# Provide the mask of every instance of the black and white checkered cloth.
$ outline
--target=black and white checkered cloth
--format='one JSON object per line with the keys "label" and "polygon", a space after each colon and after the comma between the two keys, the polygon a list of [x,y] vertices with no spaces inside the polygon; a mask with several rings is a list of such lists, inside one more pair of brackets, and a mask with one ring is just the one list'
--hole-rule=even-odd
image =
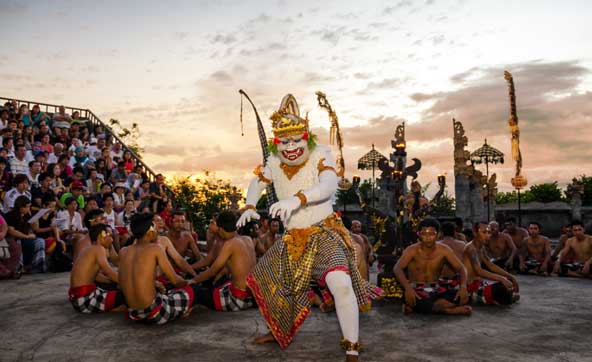
{"label": "black and white checkered cloth", "polygon": [[214,289],[213,294],[215,309],[219,311],[230,311],[232,312],[244,310],[252,307],[255,305],[253,296],[250,291],[247,291],[236,288],[230,280],[221,286]]}
{"label": "black and white checkered cloth", "polygon": [[164,324],[170,321],[177,319],[190,312],[194,299],[194,292],[191,286],[187,286],[180,288],[171,290],[166,294],[162,294],[157,291],[153,303],[147,308],[143,310],[137,310],[128,308],[128,314],[130,319],[138,321],[144,321],[155,324]]}
{"label": "black and white checkered cloth", "polygon": [[88,314],[92,313],[105,312],[117,307],[123,303],[123,298],[120,290],[107,290],[91,285],[84,286],[75,288],[70,288],[69,293],[69,298],[74,309],[78,312]]}

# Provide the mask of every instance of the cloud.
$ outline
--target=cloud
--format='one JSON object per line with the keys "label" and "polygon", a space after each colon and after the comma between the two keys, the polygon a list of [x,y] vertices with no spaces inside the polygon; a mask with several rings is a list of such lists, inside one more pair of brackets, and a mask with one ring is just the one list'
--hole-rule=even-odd
{"label": "cloud", "polygon": [[217,81],[224,82],[229,82],[233,80],[229,73],[225,72],[227,71],[220,70],[215,72],[210,75],[210,79]]}
{"label": "cloud", "polygon": [[[592,126],[592,92],[578,93],[578,88],[584,77],[590,74],[591,70],[574,61],[554,62],[533,61],[519,64],[511,64],[506,67],[473,68],[450,77],[451,82],[457,86],[457,90],[429,93],[414,93],[410,98],[416,102],[427,106],[422,113],[422,122],[408,125],[408,135],[421,143],[452,138],[451,117],[462,122],[469,140],[469,149],[473,150],[483,143],[483,139],[506,154],[506,159],[510,160],[511,153],[507,120],[509,115],[509,105],[506,82],[503,77],[503,71],[508,68],[514,76],[517,99],[517,110],[521,135],[521,146],[526,176],[537,182],[556,180],[565,182],[592,166],[592,150],[587,132]],[[500,171],[502,188],[508,189],[512,171],[512,162]],[[571,172],[560,172],[570,166]]]}
{"label": "cloud", "polygon": [[219,43],[227,45],[231,44],[237,41],[236,35],[232,34],[217,34],[213,37],[211,42],[215,44]]}
{"label": "cloud", "polygon": [[367,92],[385,89],[388,89],[396,87],[401,84],[402,80],[398,78],[387,78],[380,81],[374,82],[369,82],[364,90],[363,90],[357,93],[362,94]]}
{"label": "cloud", "polygon": [[389,7],[387,7],[383,10],[383,14],[385,15],[389,15],[393,14],[402,9],[407,7],[411,7],[413,3],[409,0],[402,0],[393,6]]}

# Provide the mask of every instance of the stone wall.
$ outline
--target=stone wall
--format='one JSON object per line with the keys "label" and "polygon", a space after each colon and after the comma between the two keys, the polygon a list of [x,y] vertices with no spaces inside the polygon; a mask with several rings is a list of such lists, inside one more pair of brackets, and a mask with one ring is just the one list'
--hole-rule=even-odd
{"label": "stone wall", "polygon": [[[571,222],[573,211],[571,205],[563,202],[555,202],[546,204],[537,202],[533,202],[521,205],[521,212],[522,226],[527,227],[529,222],[536,221],[540,223],[543,227],[542,234],[551,237],[555,238],[560,236],[560,230],[562,226]],[[509,203],[511,204],[497,205],[495,213],[496,220],[502,223],[509,217],[515,217],[518,221],[518,207],[517,203]],[[581,212],[582,220],[585,225],[586,232],[592,235],[592,206],[581,207]]]}

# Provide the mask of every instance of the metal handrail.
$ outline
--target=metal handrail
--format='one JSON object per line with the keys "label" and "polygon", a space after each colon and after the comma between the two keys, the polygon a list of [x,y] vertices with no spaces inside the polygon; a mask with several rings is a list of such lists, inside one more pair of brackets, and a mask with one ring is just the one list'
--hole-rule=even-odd
{"label": "metal handrail", "polygon": [[[152,170],[144,161],[118,137],[109,125],[106,124],[90,110],[76,107],[39,102],[35,102],[27,100],[21,100],[13,98],[9,98],[0,96],[0,100],[2,105],[8,101],[17,101],[17,108],[26,103],[30,110],[31,105],[38,105],[45,108],[45,113],[58,113],[59,107],[63,106],[67,112],[69,110],[71,115],[74,111],[78,111],[83,119],[89,120],[93,126],[98,125],[102,126],[108,134],[112,136],[117,142],[121,144],[123,148],[131,153],[137,164],[139,163],[145,170],[151,182],[155,180],[157,173]],[[167,185],[165,185],[166,190],[173,199],[173,201],[176,201],[176,197],[171,188]],[[49,111],[52,106],[53,112]]]}

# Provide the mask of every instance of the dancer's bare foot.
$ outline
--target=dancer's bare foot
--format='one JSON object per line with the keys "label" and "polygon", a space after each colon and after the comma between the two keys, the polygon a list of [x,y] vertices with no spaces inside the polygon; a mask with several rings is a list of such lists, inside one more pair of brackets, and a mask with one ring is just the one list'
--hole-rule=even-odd
{"label": "dancer's bare foot", "polygon": [[358,360],[358,356],[356,355],[346,355],[346,362],[357,362]]}
{"label": "dancer's bare foot", "polygon": [[471,315],[473,309],[469,306],[457,306],[455,307],[445,309],[445,313],[451,315],[467,315],[465,316]]}
{"label": "dancer's bare foot", "polygon": [[272,333],[270,332],[269,332],[266,334],[256,338],[254,341],[255,344],[263,344],[267,343],[276,342],[276,341]]}

